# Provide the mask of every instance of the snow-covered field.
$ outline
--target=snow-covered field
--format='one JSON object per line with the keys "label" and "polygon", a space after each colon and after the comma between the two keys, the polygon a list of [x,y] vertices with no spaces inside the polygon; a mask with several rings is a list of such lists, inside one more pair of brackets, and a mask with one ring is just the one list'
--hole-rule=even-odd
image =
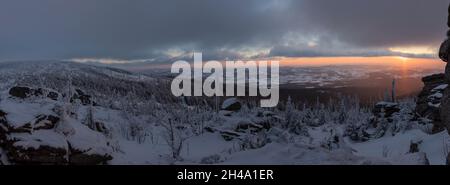
{"label": "snow-covered field", "polygon": [[[81,163],[87,160],[109,164],[283,164],[292,165],[315,164],[445,164],[449,146],[449,137],[446,131],[431,135],[425,127],[410,114],[415,104],[413,100],[403,100],[400,104],[401,110],[388,119],[383,117],[374,122],[374,115],[370,108],[361,107],[356,99],[346,97],[328,104],[306,105],[288,100],[276,108],[262,109],[245,100],[239,100],[242,107],[238,110],[219,110],[212,99],[191,98],[179,99],[171,95],[166,81],[111,68],[99,67],[83,64],[63,62],[39,62],[35,63],[0,63],[0,154],[1,164],[10,164],[21,163],[31,159],[23,156],[31,156],[35,163],[44,159],[53,164],[54,158],[47,158],[48,153],[57,156],[61,155],[57,163]],[[28,87],[30,91],[20,98],[21,88],[15,94],[10,90],[14,87]],[[411,143],[418,143],[417,151],[410,152]],[[220,108],[225,109],[234,103],[229,100]],[[49,116],[58,117],[55,122]],[[57,96],[50,96],[50,92],[54,92]]]}

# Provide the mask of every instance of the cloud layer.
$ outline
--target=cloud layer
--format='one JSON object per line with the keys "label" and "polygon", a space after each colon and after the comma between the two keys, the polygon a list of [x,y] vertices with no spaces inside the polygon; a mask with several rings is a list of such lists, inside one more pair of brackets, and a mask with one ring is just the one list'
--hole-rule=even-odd
{"label": "cloud layer", "polygon": [[379,0],[375,1],[347,0],[252,0],[244,1],[236,0],[218,1],[198,0],[194,1],[172,0],[135,0],[131,1],[115,0],[2,0],[0,7],[0,60],[57,59],[80,58],[100,58],[137,59],[154,58],[164,60],[171,57],[182,56],[191,51],[203,51],[206,59],[245,58],[275,56],[353,56],[391,55],[399,54],[388,50],[392,47],[424,46],[435,47],[445,37],[448,0],[425,1],[421,0]]}

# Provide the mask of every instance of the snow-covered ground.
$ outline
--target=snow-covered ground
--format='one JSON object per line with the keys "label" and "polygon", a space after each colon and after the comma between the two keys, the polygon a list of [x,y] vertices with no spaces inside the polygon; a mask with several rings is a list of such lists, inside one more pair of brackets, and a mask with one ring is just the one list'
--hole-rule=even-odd
{"label": "snow-covered ground", "polygon": [[388,136],[378,139],[366,142],[360,143],[353,143],[349,144],[352,148],[356,150],[355,154],[361,156],[375,157],[382,158],[395,158],[404,155],[408,152],[411,141],[416,142],[421,142],[419,150],[425,152],[429,160],[430,164],[435,165],[441,165],[446,164],[446,159],[448,152],[450,137],[446,131],[431,135],[425,133],[419,129],[414,129],[399,134],[395,136]]}
{"label": "snow-covered ground", "polygon": [[[285,164],[289,165],[312,164],[425,164],[427,159],[430,164],[445,164],[449,146],[449,137],[446,131],[431,135],[410,114],[413,109],[411,100],[407,100],[400,105],[401,110],[389,119],[379,118],[378,122],[382,127],[373,128],[373,114],[371,109],[360,107],[356,99],[344,98],[332,104],[305,105],[291,101],[283,102],[282,108],[263,109],[244,103],[239,111],[215,111],[214,101],[203,99],[178,99],[171,96],[164,81],[116,69],[64,62],[42,62],[29,65],[14,63],[0,63],[0,76],[2,80],[0,84],[0,124],[8,125],[7,141],[14,137],[14,147],[38,149],[42,146],[80,151],[88,156],[94,154],[113,157],[106,164]],[[11,96],[10,89],[16,86],[45,89],[44,94],[21,98]],[[50,115],[60,118],[56,125],[38,129],[41,123],[38,119],[43,115]],[[7,148],[0,147],[0,164],[11,164],[8,158],[11,154],[11,147]],[[233,99],[225,101],[220,108],[225,108],[241,100]],[[411,142],[418,143],[418,152],[410,153]],[[46,97],[47,92],[58,92],[58,98],[54,99]],[[72,101],[67,94],[72,95],[77,94],[78,99]],[[87,105],[83,92],[91,99]],[[14,127],[20,129],[11,131]]]}

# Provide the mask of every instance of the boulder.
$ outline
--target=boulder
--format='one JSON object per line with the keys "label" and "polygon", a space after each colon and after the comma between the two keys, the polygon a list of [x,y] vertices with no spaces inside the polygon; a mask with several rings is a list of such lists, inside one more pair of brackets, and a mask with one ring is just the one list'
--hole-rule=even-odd
{"label": "boulder", "polygon": [[450,90],[448,89],[447,88],[444,92],[443,97],[441,101],[440,113],[440,117],[442,121],[442,126],[447,128],[447,130],[449,133],[450,135]]}
{"label": "boulder", "polygon": [[233,115],[233,111],[221,110],[219,112],[220,116],[221,115],[229,117]]}
{"label": "boulder", "polygon": [[14,97],[22,98],[23,99],[28,97],[32,94],[34,94],[31,92],[34,92],[31,88],[27,87],[12,87],[9,92],[10,95]]}
{"label": "boulder", "polygon": [[237,132],[233,131],[225,130],[224,131],[220,131],[221,136],[225,139],[223,140],[230,141],[234,139],[237,139],[241,137],[242,133]]}
{"label": "boulder", "polygon": [[102,134],[91,129],[84,125],[79,124],[74,125],[74,134],[67,137],[67,142],[69,143],[70,155],[69,163],[76,165],[86,165],[105,164],[112,159],[111,152],[112,154],[112,149],[109,145],[107,138]]}
{"label": "boulder", "polygon": [[[450,134],[450,89],[446,88],[443,94],[443,95],[440,106],[440,117],[442,122],[442,126],[447,128],[447,130]],[[450,63],[448,63],[450,52],[450,43],[449,39],[446,39],[441,45],[439,52],[439,57],[440,57],[442,61],[447,62],[447,64],[445,70],[445,78],[447,83],[449,83],[450,81]],[[450,28],[450,6],[449,9],[449,16],[448,25]],[[447,36],[450,37],[450,35]]]}
{"label": "boulder", "polygon": [[76,91],[73,95],[70,100],[71,103],[75,103],[73,102],[78,101],[83,105],[96,105],[96,103],[91,100],[93,98],[89,95],[85,94],[82,90],[78,89],[74,90]]}
{"label": "boulder", "polygon": [[111,155],[107,154],[102,155],[93,153],[87,153],[90,151],[81,151],[74,148],[70,148],[71,153],[70,155],[70,159],[69,163],[73,165],[91,165],[106,164],[108,161],[113,159],[113,157]]}
{"label": "boulder", "polygon": [[49,89],[38,88],[36,89],[28,87],[18,86],[14,86],[16,87],[12,87],[9,91],[9,94],[13,97],[17,98],[24,99],[32,97],[40,97],[40,96],[49,98],[50,99],[57,101],[60,96],[59,95],[57,92]]}
{"label": "boulder", "polygon": [[49,98],[53,100],[57,101],[59,97],[59,93],[57,93],[52,91],[48,93],[47,96]]}
{"label": "boulder", "polygon": [[221,108],[222,110],[231,111],[239,111],[241,108],[242,107],[240,102],[236,99],[238,98],[229,98],[225,100],[222,104]]}
{"label": "boulder", "polygon": [[435,133],[442,131],[445,128],[442,123],[440,114],[441,100],[443,96],[444,91],[448,86],[445,80],[445,74],[436,74],[424,77],[422,79],[424,86],[422,90],[418,96],[418,99],[416,103],[416,107],[415,111],[417,116],[431,120],[433,124],[432,132]]}
{"label": "boulder", "polygon": [[19,164],[45,164],[62,165],[67,164],[67,150],[60,148],[55,148],[47,146],[41,146],[38,148],[25,148],[18,146],[19,147],[14,147],[8,150],[8,157],[10,161]]}
{"label": "boulder", "polygon": [[59,164],[88,165],[105,164],[112,159],[112,150],[105,136],[88,128],[80,123],[72,123],[74,126],[74,132],[72,135],[66,136],[57,132],[53,129],[48,129],[34,130],[30,133],[16,133],[14,132],[6,134],[6,139],[3,141],[1,146],[7,151],[7,156],[10,161],[17,164]]}
{"label": "boulder", "polygon": [[5,144],[5,148],[7,151],[8,159],[12,162],[22,164],[66,164],[68,161],[68,146],[66,141],[63,135],[57,133],[49,130],[39,130],[41,131],[36,131],[31,134],[27,133],[15,133],[8,135],[8,139]]}
{"label": "boulder", "polygon": [[7,117],[5,116],[0,116],[0,132],[11,133],[30,133],[35,130],[47,129],[51,129],[55,128],[56,124],[59,122],[60,118],[56,116],[52,115],[39,115],[35,117],[35,118],[24,123],[16,123],[9,121],[7,121]]}
{"label": "boulder", "polygon": [[219,131],[222,136],[226,141],[230,141],[236,139],[240,140],[245,139],[246,136],[255,137],[268,130],[271,128],[270,123],[266,122],[263,120],[255,120],[257,121],[249,120],[241,120],[236,122],[231,128],[223,129],[216,129],[210,128],[208,129],[212,132]]}
{"label": "boulder", "polygon": [[450,49],[450,43],[449,39],[446,39],[441,45],[439,51],[439,57],[442,61],[447,62],[448,62]]}
{"label": "boulder", "polygon": [[235,130],[236,132],[249,133],[256,133],[261,131],[261,130],[265,128],[263,126],[250,121],[240,121],[237,126]]}
{"label": "boulder", "polygon": [[33,128],[34,130],[47,129],[52,129],[56,127],[56,125],[60,120],[60,118],[56,116],[52,115],[39,115],[34,122],[34,126]]}
{"label": "boulder", "polygon": [[[51,164],[62,165],[60,164],[87,165],[104,164],[113,158],[111,154],[113,150],[106,135],[110,133],[104,122],[94,121],[90,128],[84,124],[74,116],[68,115],[62,123],[60,117],[56,116],[60,113],[56,107],[59,107],[60,93],[47,89],[34,89],[26,87],[14,87],[10,89],[10,94],[12,98],[0,101],[0,147],[4,156],[13,164]],[[83,104],[92,103],[89,96],[78,90],[77,96]],[[70,128],[71,132],[65,132],[64,127]],[[28,101],[24,99],[34,97]]]}
{"label": "boulder", "polygon": [[399,104],[397,103],[392,102],[388,102],[382,101],[383,102],[378,102],[374,107],[372,111],[375,116],[380,117],[381,117],[383,113],[385,118],[390,117],[395,113],[399,112],[400,111]]}

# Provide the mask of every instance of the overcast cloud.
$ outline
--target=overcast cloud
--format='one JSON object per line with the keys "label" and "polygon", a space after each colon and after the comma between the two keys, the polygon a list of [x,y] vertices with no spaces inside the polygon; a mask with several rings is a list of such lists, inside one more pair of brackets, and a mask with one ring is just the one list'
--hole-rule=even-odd
{"label": "overcast cloud", "polygon": [[[252,58],[275,56],[309,57],[326,56],[357,56],[402,55],[388,50],[393,47],[408,47],[415,46],[436,48],[445,37],[448,0],[445,0],[327,0],[230,0],[222,1],[194,0],[190,1],[182,0],[135,0],[131,1],[113,0],[0,0],[0,60],[64,59],[79,58],[114,58],[123,60],[142,59],[150,59],[165,60],[171,57],[181,57],[192,51],[202,51],[207,59]],[[415,57],[430,57],[427,55],[418,55]]]}

